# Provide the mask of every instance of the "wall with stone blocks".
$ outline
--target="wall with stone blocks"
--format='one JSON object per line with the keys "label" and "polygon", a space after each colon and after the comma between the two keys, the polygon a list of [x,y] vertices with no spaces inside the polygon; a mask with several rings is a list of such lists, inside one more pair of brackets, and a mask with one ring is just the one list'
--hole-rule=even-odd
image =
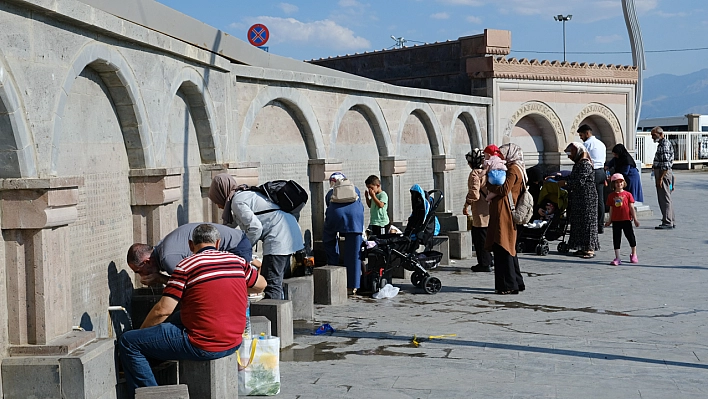
{"label": "wall with stone blocks", "polygon": [[[244,183],[291,178],[310,190],[312,202],[301,214],[301,228],[317,237],[324,211],[321,198],[327,190],[326,177],[340,169],[363,190],[366,177],[373,173],[395,182],[401,215],[410,213],[409,187],[415,182],[430,190],[436,185],[455,195],[450,204],[459,213],[466,188],[467,172],[463,154],[475,146],[482,146],[487,136],[487,110],[491,99],[400,87],[366,80],[236,64],[219,55],[76,1],[11,0],[0,3],[0,184],[0,211],[10,208],[4,203],[17,184],[30,185],[35,179],[49,179],[43,190],[54,190],[52,179],[77,176],[74,203],[46,204],[47,208],[62,207],[64,218],[35,226],[8,226],[4,216],[2,230],[36,228],[56,252],[62,239],[71,288],[51,291],[66,296],[67,316],[47,314],[47,340],[53,339],[66,324],[95,331],[99,337],[112,336],[107,306],[130,306],[130,294],[137,283],[125,262],[125,252],[132,241],[154,243],[179,224],[220,218],[203,198],[212,175],[226,170]],[[8,309],[0,305],[0,356],[6,353],[6,342],[28,341],[23,334],[7,340]],[[0,296],[19,306],[30,300],[0,284]],[[8,261],[0,244],[0,277],[4,282]],[[45,259],[64,259],[46,248],[41,248]],[[28,262],[13,269],[19,274],[36,266]],[[446,179],[433,179],[433,173],[446,173]],[[51,318],[71,317],[60,322]]]}

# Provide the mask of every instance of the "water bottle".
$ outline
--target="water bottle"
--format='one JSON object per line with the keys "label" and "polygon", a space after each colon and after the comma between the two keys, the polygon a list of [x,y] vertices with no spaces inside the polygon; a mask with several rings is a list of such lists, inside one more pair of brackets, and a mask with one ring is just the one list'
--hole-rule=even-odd
{"label": "water bottle", "polygon": [[250,339],[252,334],[250,318],[250,299],[251,298],[247,299],[246,318],[246,323],[243,334],[243,339]]}

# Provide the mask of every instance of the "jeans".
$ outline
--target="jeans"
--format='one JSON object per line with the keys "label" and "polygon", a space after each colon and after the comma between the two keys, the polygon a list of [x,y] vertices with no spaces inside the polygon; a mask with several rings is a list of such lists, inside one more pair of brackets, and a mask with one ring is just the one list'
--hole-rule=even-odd
{"label": "jeans", "polygon": [[[361,233],[339,233],[345,238],[342,247],[342,251],[343,263],[347,270],[347,288],[360,288],[361,269],[360,252],[362,241],[362,237]],[[328,265],[339,265],[339,241],[335,239],[329,240],[323,242],[323,247],[327,254]]]}
{"label": "jeans", "polygon": [[292,255],[265,255],[262,262],[261,273],[268,284],[264,290],[265,298],[283,300],[284,296],[282,285],[286,273],[286,269],[290,269],[290,263]]}
{"label": "jeans", "polygon": [[233,354],[240,345],[225,351],[217,352],[211,352],[200,349],[192,345],[188,338],[186,330],[177,317],[171,318],[176,321],[162,323],[153,327],[125,332],[119,340],[119,354],[127,384],[129,397],[133,398],[137,387],[158,386],[147,358],[162,360],[215,360]]}

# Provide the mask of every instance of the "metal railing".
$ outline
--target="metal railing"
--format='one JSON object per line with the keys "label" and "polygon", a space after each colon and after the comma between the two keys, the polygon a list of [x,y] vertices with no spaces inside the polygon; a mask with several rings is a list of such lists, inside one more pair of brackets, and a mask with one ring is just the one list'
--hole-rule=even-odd
{"label": "metal railing", "polygon": [[[665,132],[664,135],[672,144],[674,148],[674,164],[687,164],[690,170],[693,164],[708,163],[708,132]],[[657,146],[653,141],[649,132],[636,132],[636,139],[637,159],[641,161],[644,166],[651,166]]]}

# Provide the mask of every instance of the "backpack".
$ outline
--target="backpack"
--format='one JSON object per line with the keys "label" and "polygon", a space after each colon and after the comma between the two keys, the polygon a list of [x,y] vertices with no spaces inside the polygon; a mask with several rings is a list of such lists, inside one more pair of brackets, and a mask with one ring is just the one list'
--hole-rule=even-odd
{"label": "backpack", "polygon": [[508,192],[508,198],[511,209],[512,221],[517,225],[525,224],[529,221],[533,213],[534,201],[532,196],[527,189],[527,183],[522,170],[522,188],[515,205],[511,191]]}
{"label": "backpack", "polygon": [[[299,211],[308,200],[308,194],[299,184],[292,180],[273,180],[258,186],[252,186],[247,189],[253,191],[263,194],[272,202],[278,205],[281,210],[290,213],[294,211]],[[257,214],[268,213],[277,209],[258,212]]]}
{"label": "backpack", "polygon": [[356,201],[359,197],[356,192],[356,189],[353,183],[348,179],[341,179],[336,182],[333,187],[333,192],[330,200],[334,203],[352,203]]}

